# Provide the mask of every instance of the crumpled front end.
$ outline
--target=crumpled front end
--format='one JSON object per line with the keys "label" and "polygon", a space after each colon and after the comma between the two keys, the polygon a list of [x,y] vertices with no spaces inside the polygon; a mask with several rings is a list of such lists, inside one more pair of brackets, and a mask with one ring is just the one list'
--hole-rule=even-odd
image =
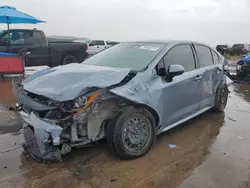
{"label": "crumpled front end", "polygon": [[66,101],[55,101],[40,95],[35,94],[25,90],[22,85],[13,82],[13,87],[18,101],[18,105],[17,109],[25,123],[24,134],[26,144],[32,156],[36,159],[43,162],[54,162],[63,160],[63,156],[70,152],[73,147],[83,147],[93,142],[95,142],[105,137],[105,129],[110,119],[121,109],[126,107],[130,103],[123,98],[111,93],[108,89],[89,88],[87,93],[72,100]]}
{"label": "crumpled front end", "polygon": [[59,147],[61,143],[60,141],[60,137],[62,130],[63,129],[59,126],[51,123],[48,123],[44,121],[38,117],[32,112],[31,111],[30,118],[30,124],[26,124],[28,125],[24,127],[24,136],[27,147],[33,157],[39,161],[46,162],[53,162],[62,161],[62,158],[61,153]]}
{"label": "crumpled front end", "polygon": [[39,117],[39,112],[43,112],[55,109],[54,107],[47,106],[35,100],[28,96],[27,92],[23,91],[20,86],[13,82],[13,87],[18,100],[19,104],[17,104],[17,108],[19,112],[21,117],[24,121],[24,136],[27,148],[30,152],[33,157],[38,160],[44,162],[49,162],[62,161],[62,158],[60,150],[61,140],[61,135],[63,128],[54,122],[49,120],[45,121],[45,120]]}

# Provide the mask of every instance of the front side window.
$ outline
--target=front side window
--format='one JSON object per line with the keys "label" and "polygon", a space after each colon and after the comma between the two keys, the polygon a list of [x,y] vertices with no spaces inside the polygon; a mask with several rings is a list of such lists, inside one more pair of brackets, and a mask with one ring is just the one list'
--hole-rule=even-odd
{"label": "front side window", "polygon": [[213,65],[213,61],[212,56],[210,49],[210,48],[207,47],[202,45],[195,45],[195,47],[197,54],[200,66],[201,67],[205,67]]}
{"label": "front side window", "polygon": [[6,32],[1,36],[1,40],[10,41],[10,44],[24,44],[24,32],[20,31],[12,31],[8,32],[10,33]]}
{"label": "front side window", "polygon": [[168,52],[164,58],[164,62],[166,70],[168,69],[169,65],[175,64],[182,65],[185,69],[186,71],[190,71],[195,69],[195,62],[193,52],[191,46],[188,44],[183,44],[174,47]]}
{"label": "front side window", "polygon": [[163,48],[165,44],[151,43],[143,43],[137,42],[139,43],[124,43],[118,44],[99,53],[89,58],[82,63],[87,64],[100,66],[103,66],[121,68],[129,68],[135,71],[140,71],[147,67]]}

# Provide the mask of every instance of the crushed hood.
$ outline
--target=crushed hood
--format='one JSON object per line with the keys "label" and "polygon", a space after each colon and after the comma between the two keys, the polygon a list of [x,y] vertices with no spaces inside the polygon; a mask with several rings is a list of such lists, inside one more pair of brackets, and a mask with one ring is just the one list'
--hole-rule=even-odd
{"label": "crushed hood", "polygon": [[95,87],[102,88],[108,87],[119,83],[126,77],[131,70],[123,68],[116,68],[100,66],[73,63],[67,65],[50,68],[45,70],[39,71],[24,80],[22,84],[24,89],[30,92],[47,97],[54,100],[58,101],[62,101],[71,100],[81,95],[82,91],[87,88]]}

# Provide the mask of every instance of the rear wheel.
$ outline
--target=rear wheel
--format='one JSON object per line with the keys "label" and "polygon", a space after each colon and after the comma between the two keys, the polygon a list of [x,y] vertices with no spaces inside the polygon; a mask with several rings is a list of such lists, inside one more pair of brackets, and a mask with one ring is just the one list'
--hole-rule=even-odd
{"label": "rear wheel", "polygon": [[64,65],[72,63],[77,63],[77,58],[75,56],[71,55],[67,55],[63,58],[62,63],[62,65]]}
{"label": "rear wheel", "polygon": [[215,99],[215,103],[214,110],[218,112],[220,112],[224,111],[225,107],[226,107],[228,98],[228,94],[229,92],[226,84],[224,83],[220,83],[219,87],[217,89]]}
{"label": "rear wheel", "polygon": [[111,120],[107,128],[107,140],[113,152],[120,157],[124,159],[131,159],[139,157],[147,153],[150,149],[154,143],[156,138],[156,127],[155,120],[151,113],[147,110],[143,108],[130,107],[126,111],[118,113],[118,115]]}

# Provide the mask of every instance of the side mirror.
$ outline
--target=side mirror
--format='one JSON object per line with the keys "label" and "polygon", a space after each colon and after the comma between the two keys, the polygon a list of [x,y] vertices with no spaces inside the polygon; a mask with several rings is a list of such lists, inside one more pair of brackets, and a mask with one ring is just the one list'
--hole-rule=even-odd
{"label": "side mirror", "polygon": [[177,76],[178,76],[184,73],[185,72],[185,68],[181,65],[179,65],[173,64],[175,65],[170,65],[168,70],[166,80],[167,82],[171,82],[174,77]]}
{"label": "side mirror", "polygon": [[93,44],[89,44],[89,46],[95,46]]}

